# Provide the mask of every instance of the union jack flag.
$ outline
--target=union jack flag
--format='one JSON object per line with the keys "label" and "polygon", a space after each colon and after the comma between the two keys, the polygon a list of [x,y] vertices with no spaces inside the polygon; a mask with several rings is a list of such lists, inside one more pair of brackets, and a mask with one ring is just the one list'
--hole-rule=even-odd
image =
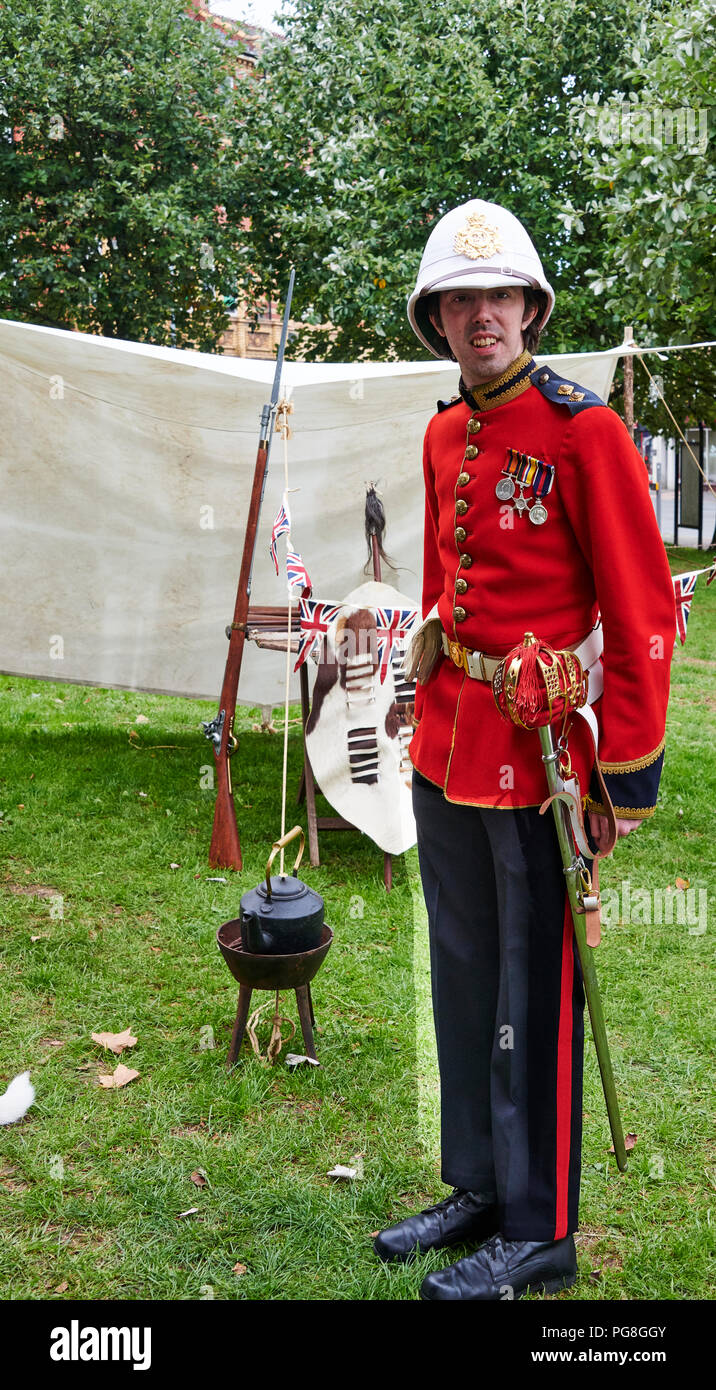
{"label": "union jack flag", "polygon": [[673,580],[675,593],[677,625],[678,633],[682,646],[685,642],[687,625],[699,571],[675,576]]}
{"label": "union jack flag", "polygon": [[393,647],[396,643],[402,646],[418,613],[417,608],[392,609],[375,608],[376,616],[380,682],[384,682],[390,660]]}
{"label": "union jack flag", "polygon": [[326,635],[331,624],[335,619],[342,605],[303,598],[299,600],[300,616],[300,636],[298,654],[294,672],[304,663],[316,644],[321,642]]}
{"label": "union jack flag", "polygon": [[286,566],[289,588],[300,588],[304,599],[309,598],[312,590],[312,582],[300,554],[290,547],[290,536],[286,556]]}
{"label": "union jack flag", "polygon": [[285,493],[281,505],[277,514],[273,525],[270,546],[270,555],[273,561],[277,576],[279,573],[279,567],[277,555],[277,541],[281,535],[289,533],[290,529],[290,517],[287,500]]}

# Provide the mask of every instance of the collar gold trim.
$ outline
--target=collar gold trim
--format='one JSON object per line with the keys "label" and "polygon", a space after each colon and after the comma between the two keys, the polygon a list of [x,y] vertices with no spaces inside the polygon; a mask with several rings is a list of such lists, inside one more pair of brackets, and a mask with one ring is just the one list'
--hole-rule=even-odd
{"label": "collar gold trim", "polygon": [[487,411],[514,399],[531,386],[530,375],[536,366],[529,351],[524,351],[504,372],[491,380],[471,386],[466,393],[466,399],[471,397],[479,411]]}

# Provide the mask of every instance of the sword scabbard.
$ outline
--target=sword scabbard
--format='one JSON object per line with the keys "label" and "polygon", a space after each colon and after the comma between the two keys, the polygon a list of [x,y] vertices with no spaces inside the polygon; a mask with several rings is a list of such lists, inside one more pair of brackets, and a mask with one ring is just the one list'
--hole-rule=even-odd
{"label": "sword scabbard", "polygon": [[605,1099],[617,1166],[621,1172],[627,1168],[627,1157],[602,1004],[592,950],[587,941],[587,914],[592,908],[594,893],[590,873],[581,856],[576,853],[572,839],[569,815],[561,793],[558,769],[559,757],[551,728],[548,724],[538,730],[562,860],[586,998]]}

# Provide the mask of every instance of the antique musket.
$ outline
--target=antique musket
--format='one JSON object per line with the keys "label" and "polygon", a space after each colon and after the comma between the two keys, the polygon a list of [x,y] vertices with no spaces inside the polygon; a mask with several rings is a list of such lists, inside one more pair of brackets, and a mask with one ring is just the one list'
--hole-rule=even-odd
{"label": "antique musket", "polygon": [[217,716],[210,721],[203,721],[204,733],[213,745],[217,779],[217,789],[209,859],[210,866],[242,870],[242,857],[232,789],[230,759],[238,745],[233,729],[250,598],[252,574],[259,519],[266,481],[273,426],[279,400],[281,380],[295,276],[293,267],[290,276],[270,403],[263,405],[260,422],[260,432],[233,621],[226,630],[229,645]]}

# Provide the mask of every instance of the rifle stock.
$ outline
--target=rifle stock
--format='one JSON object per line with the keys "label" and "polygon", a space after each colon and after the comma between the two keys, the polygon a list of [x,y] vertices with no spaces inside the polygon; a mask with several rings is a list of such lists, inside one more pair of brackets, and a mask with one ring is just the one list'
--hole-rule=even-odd
{"label": "rifle stock", "polygon": [[242,870],[242,856],[232,788],[230,758],[238,745],[233,730],[250,598],[252,567],[261,506],[267,474],[271,437],[276,406],[278,401],[295,274],[292,268],[290,278],[270,405],[265,405],[262,412],[260,432],[233,619],[229,631],[229,647],[219,703],[219,712],[215,719],[203,723],[204,732],[213,744],[216,772],[216,798],[209,859],[210,866]]}

